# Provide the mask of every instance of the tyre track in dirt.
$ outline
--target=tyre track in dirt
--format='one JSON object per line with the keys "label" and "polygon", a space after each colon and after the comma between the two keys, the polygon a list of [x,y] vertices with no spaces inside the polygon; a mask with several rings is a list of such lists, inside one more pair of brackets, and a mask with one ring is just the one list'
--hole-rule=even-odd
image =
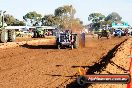
{"label": "tyre track in dirt", "polygon": [[[9,72],[10,70],[14,70],[20,67],[23,67],[27,65],[34,63],[34,61],[36,58],[33,58],[32,60],[28,62],[18,66],[14,66],[13,68],[8,68],[1,71],[0,71],[1,74],[2,72]],[[51,54],[55,52],[59,52],[59,50],[56,51],[53,51],[51,50],[50,53],[47,54]],[[65,50],[65,52],[62,53],[64,53],[67,52],[68,50]],[[40,57],[37,57],[37,58],[41,58],[41,56]],[[40,60],[40,59],[37,59],[37,60]],[[30,73],[30,72],[27,72],[27,73]],[[45,53],[47,53],[47,51]],[[51,51],[52,51],[52,52]],[[26,58],[27,59],[27,58]],[[27,61],[27,60],[26,61]]]}
{"label": "tyre track in dirt", "polygon": [[[105,68],[101,71],[102,72],[98,74],[107,74],[107,70],[108,71],[112,74],[128,74],[129,73],[128,70],[130,66],[130,60],[131,62],[130,58],[129,54],[130,56],[130,47],[132,46],[130,46],[132,42],[131,43],[132,39],[130,38],[119,47],[117,52],[116,52],[114,56],[110,61],[110,63],[105,67],[107,68]],[[89,88],[127,88],[127,84],[91,84],[93,85],[89,86]]]}
{"label": "tyre track in dirt", "polygon": [[[24,56],[24,55],[29,57],[25,57],[23,58],[24,60],[23,63],[21,62],[21,63],[14,63],[18,65],[13,65],[13,66],[8,65],[9,62],[11,64],[10,61],[7,61],[8,62],[7,65],[9,66],[6,68],[5,69],[2,69],[3,68],[3,66],[0,67],[1,69],[0,70],[0,72],[13,69],[26,65],[33,62],[32,61],[34,61],[36,58],[31,56],[35,56],[41,52],[37,52],[32,55],[31,55],[29,51],[26,51],[26,52],[21,53],[22,54],[16,55],[14,54],[14,55],[12,55],[12,56],[11,55],[8,55],[8,56],[3,56],[3,57],[0,57],[0,63],[6,62],[4,61],[5,58],[10,57],[9,60],[14,59],[15,60],[15,58],[17,59],[17,58],[19,58],[19,57]],[[51,50],[50,51],[49,50],[42,53],[45,53],[46,54],[50,52],[51,54],[55,52],[59,52],[59,50]],[[37,60],[41,59],[41,57],[38,57]],[[64,53],[67,52],[65,51]],[[4,65],[6,65],[5,63]],[[67,50],[68,51],[68,50]],[[11,56],[11,57],[10,56]],[[6,59],[7,60],[7,59]],[[3,60],[3,61],[2,60]],[[26,62],[26,63],[25,63]]]}
{"label": "tyre track in dirt", "polygon": [[[3,71],[11,69],[17,67],[24,66],[22,65],[27,64],[31,62],[31,60],[32,60],[36,59],[31,56],[34,56],[35,56],[41,52],[36,52],[33,50],[33,49],[37,48],[35,49],[40,49],[38,48],[43,49],[49,48],[49,46],[50,46],[51,49],[49,50],[42,51],[46,54],[49,52],[51,53],[53,52],[57,52],[52,49],[56,48],[53,44],[54,44],[55,40],[54,42],[54,37],[51,41],[50,39],[51,43],[51,45],[45,45],[48,43],[46,42],[44,42],[43,45],[39,45],[39,43],[37,43],[38,45],[39,46],[35,45],[27,45],[29,44],[20,45],[20,47],[16,47],[5,49],[1,49],[0,54],[1,52],[0,59],[0,63],[3,63],[4,63],[4,66],[1,66],[1,64],[0,65],[0,71]],[[14,60],[19,58],[19,57],[23,57],[24,58],[21,58],[19,59],[24,61],[23,62],[17,63],[17,60],[15,64],[17,64],[17,65],[11,64],[12,63],[13,63],[16,61]],[[32,41],[33,44],[35,42],[30,39],[28,40]],[[35,52],[35,53],[32,54],[34,55],[31,55],[31,52],[33,52]],[[8,67],[4,68],[5,65],[6,67],[8,64]],[[26,48],[31,48],[29,49],[28,49]],[[30,49],[32,49],[32,51],[30,50]],[[24,57],[22,56],[26,56]],[[7,59],[5,59],[6,57]],[[4,61],[6,60],[6,62]],[[22,39],[21,40],[22,42]],[[9,57],[11,58],[8,58]],[[13,62],[12,61],[13,59]],[[10,62],[10,65],[9,64]]]}
{"label": "tyre track in dirt", "polygon": [[[8,52],[9,54],[13,52],[14,54],[12,57],[8,56],[7,57],[2,59],[3,60],[5,60],[1,63],[3,68],[5,65],[5,63],[8,63],[6,68],[10,68],[11,66],[11,69],[8,69],[5,71],[0,72],[0,87],[3,88],[20,88],[22,87],[27,88],[31,87],[50,88],[54,88],[59,86],[59,88],[65,86],[65,81],[69,79],[69,77],[70,77],[77,72],[78,68],[72,68],[75,66],[90,66],[94,64],[95,62],[99,61],[100,57],[110,50],[113,46],[124,40],[126,38],[119,38],[121,39],[115,38],[113,39],[108,40],[104,39],[100,40],[94,39],[88,39],[88,41],[86,44],[86,48],[76,49],[72,50],[66,49],[59,50],[53,49],[53,47],[47,48],[45,50],[45,46],[41,45],[37,46],[24,46],[15,48],[14,51],[12,50],[13,49],[9,49],[5,52],[2,53],[4,53]],[[27,51],[29,53],[23,54],[25,53],[21,53],[19,56],[18,52],[19,53],[24,51],[25,52]],[[74,77],[72,77],[71,80],[68,81],[68,83],[74,80]],[[111,46],[104,46],[105,44],[104,43]],[[63,86],[60,84],[64,83]],[[12,64],[16,64],[14,65],[12,67]],[[8,62],[10,59],[10,63]],[[15,51],[17,51],[17,53],[16,53]],[[14,56],[17,55],[18,54],[18,56]],[[25,58],[25,59],[22,58],[26,57]],[[1,58],[1,54],[0,56]]]}
{"label": "tyre track in dirt", "polygon": [[[103,69],[107,68],[106,67],[110,62],[110,61],[115,55],[120,45],[127,41],[129,39],[126,39],[117,45],[112,49],[104,56],[100,58],[100,61],[96,63],[92,66],[84,66],[88,68],[88,70],[86,74],[90,74],[88,75],[92,74],[96,74],[96,73],[100,74],[103,70]],[[83,86],[78,85],[77,81],[76,80],[72,82],[65,87],[68,88],[89,88],[87,87],[91,86],[91,84],[87,84]],[[110,72],[109,74],[111,74]]]}
{"label": "tyre track in dirt", "polygon": [[[61,88],[62,86],[62,88],[66,87],[66,82],[70,81],[72,79],[73,81],[72,77],[73,79],[77,74],[76,72],[75,75],[71,76],[68,77],[71,77],[67,79],[62,83],[58,86],[55,88]],[[63,77],[59,80],[61,80],[66,77]],[[65,86],[64,87],[64,85],[65,85]]]}

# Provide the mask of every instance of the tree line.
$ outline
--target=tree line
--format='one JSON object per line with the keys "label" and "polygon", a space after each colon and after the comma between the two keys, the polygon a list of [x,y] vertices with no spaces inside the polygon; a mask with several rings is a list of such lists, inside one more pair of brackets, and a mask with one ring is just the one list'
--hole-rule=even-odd
{"label": "tree line", "polygon": [[[49,14],[42,16],[42,14],[40,14],[35,11],[28,12],[28,13],[23,16],[23,21],[21,21],[17,19],[11,15],[9,14],[5,14],[5,18],[4,19],[8,26],[24,26],[26,25],[25,22],[28,22],[32,25],[30,26],[35,26],[39,25],[44,26],[56,26],[60,28],[68,29],[71,28],[71,29],[74,28],[83,28],[83,20],[82,22],[79,18],[75,18],[76,10],[72,5],[65,5],[60,7],[59,7],[54,10],[54,14]],[[115,12],[113,12],[107,16],[104,15],[100,13],[92,13],[89,15],[88,16],[88,21],[92,21],[93,25],[93,27],[98,27],[101,25],[99,24],[108,25],[106,24],[111,25],[113,21],[119,21],[121,22],[122,17],[117,13]]]}
{"label": "tree line", "polygon": [[104,15],[100,13],[92,13],[88,16],[88,20],[92,22],[92,27],[94,28],[98,28],[102,25],[110,25],[111,27],[113,21],[114,22],[118,22],[123,23],[122,18],[117,12],[113,12],[111,13],[107,16]]}
{"label": "tree line", "polygon": [[23,15],[23,19],[26,21],[29,19],[32,25],[34,26],[38,25],[47,26],[56,26],[60,28],[67,29],[69,29],[82,28],[83,26],[82,20],[81,22],[79,18],[75,18],[74,16],[76,12],[75,8],[71,5],[65,5],[60,7],[59,7],[55,9],[54,14],[48,14],[43,17],[41,17],[43,16],[35,11],[27,13],[24,17]]}
{"label": "tree line", "polygon": [[76,12],[75,8],[71,5],[65,5],[60,7],[59,7],[55,9],[54,14],[50,14],[44,15],[42,18],[42,14],[40,14],[35,11],[28,12],[28,13],[23,16],[23,21],[21,21],[17,19],[13,16],[9,14],[4,14],[4,20],[7,24],[9,26],[23,26],[27,25],[24,23],[30,23],[30,26],[35,26],[39,25],[44,26],[58,26],[56,27],[67,29],[75,27],[81,28],[83,25],[82,20],[81,22],[79,18],[75,18],[74,16]]}

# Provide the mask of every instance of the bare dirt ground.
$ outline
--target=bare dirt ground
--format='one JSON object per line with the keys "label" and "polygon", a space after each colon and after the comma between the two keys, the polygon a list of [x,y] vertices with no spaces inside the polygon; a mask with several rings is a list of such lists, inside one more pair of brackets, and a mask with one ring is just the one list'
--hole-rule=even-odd
{"label": "bare dirt ground", "polygon": [[26,37],[18,37],[16,38],[16,42],[27,41],[35,40],[42,39],[50,39],[55,37],[53,36],[47,36],[44,38],[38,38]]}
{"label": "bare dirt ground", "polygon": [[63,87],[72,88],[77,88],[75,87],[69,87],[73,84],[70,83],[76,79],[77,78],[73,76],[78,72],[78,67],[81,66],[91,66],[98,62],[103,55],[106,55],[109,50],[126,39],[126,37],[121,37],[123,38],[118,38],[106,39],[104,38],[99,40],[96,38],[87,38],[86,41],[86,47],[72,50],[68,49],[63,49],[59,50],[54,46],[54,42],[52,40],[52,43],[47,43],[33,44],[26,45],[26,44],[19,47],[17,47],[6,49],[1,49],[0,52],[0,88],[65,88]]}
{"label": "bare dirt ground", "polygon": [[46,45],[47,44],[54,44],[55,42],[55,36],[47,36],[44,38],[38,38],[24,37],[17,37],[15,42],[14,42],[0,43],[0,49],[6,49],[14,47],[17,47],[21,45],[28,44],[38,44],[42,43]]}
{"label": "bare dirt ground", "polygon": [[[96,73],[99,74],[127,74],[129,73],[130,65],[130,59],[131,61],[130,56],[130,46],[132,39],[129,38],[129,39],[116,49],[113,54],[113,58],[110,59],[108,64],[105,66],[104,67],[100,73]],[[127,88],[127,84],[92,84],[92,85],[87,88]],[[107,59],[109,59],[108,57]]]}

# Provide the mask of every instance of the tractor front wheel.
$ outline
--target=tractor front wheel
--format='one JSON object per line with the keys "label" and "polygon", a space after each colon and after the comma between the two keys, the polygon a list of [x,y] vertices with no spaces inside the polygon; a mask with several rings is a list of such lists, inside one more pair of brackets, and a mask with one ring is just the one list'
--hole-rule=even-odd
{"label": "tractor front wheel", "polygon": [[101,37],[100,33],[98,36],[98,39],[102,38]]}
{"label": "tractor front wheel", "polygon": [[76,49],[77,48],[77,44],[75,42],[74,44],[74,48]]}

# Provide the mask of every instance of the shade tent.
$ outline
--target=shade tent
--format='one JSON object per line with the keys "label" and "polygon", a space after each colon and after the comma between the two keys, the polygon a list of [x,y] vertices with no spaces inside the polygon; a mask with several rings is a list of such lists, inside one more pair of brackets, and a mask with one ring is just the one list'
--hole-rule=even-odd
{"label": "shade tent", "polygon": [[130,26],[112,26],[112,28],[128,28]]}
{"label": "shade tent", "polygon": [[56,29],[56,27],[50,26],[8,26],[4,28],[7,29],[15,29],[24,30],[35,29],[37,27],[42,27],[42,28],[50,30],[50,29],[54,30],[52,29]]}
{"label": "shade tent", "polygon": [[114,22],[112,24],[112,28],[123,28],[124,29],[129,27],[128,23],[126,22],[123,23],[117,22],[118,23]]}
{"label": "shade tent", "polygon": [[37,26],[35,27],[40,27],[44,29],[52,29],[52,30],[57,28],[53,26]]}
{"label": "shade tent", "polygon": [[34,28],[36,27],[29,26],[31,27],[27,26],[8,26],[4,28],[7,29],[25,29]]}

